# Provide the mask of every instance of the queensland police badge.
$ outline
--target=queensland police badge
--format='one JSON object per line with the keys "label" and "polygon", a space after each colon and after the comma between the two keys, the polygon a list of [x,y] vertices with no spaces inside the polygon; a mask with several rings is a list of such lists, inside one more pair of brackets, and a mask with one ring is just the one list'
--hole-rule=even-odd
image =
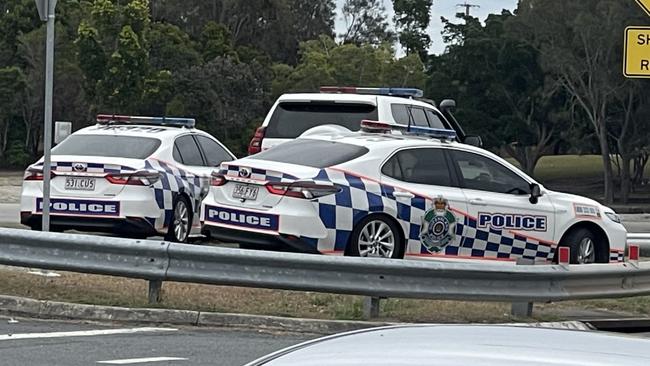
{"label": "queensland police badge", "polygon": [[421,230],[419,237],[422,243],[430,253],[438,253],[455,238],[456,223],[456,219],[454,215],[449,209],[447,200],[440,196],[433,201],[433,208],[425,212],[422,218]]}

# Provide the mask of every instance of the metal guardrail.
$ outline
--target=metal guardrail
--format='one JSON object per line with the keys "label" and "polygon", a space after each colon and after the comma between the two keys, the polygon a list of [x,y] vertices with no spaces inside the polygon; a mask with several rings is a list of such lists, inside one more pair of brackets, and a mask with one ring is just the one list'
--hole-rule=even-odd
{"label": "metal guardrail", "polygon": [[324,256],[244,250],[163,242],[68,234],[45,233],[11,229],[0,229],[0,264],[135,278],[153,281],[170,281],[360,295],[379,297],[489,301],[536,302],[580,299],[625,297],[650,294],[650,262],[572,266],[548,265],[506,265],[498,263],[474,263],[439,261],[412,261]]}

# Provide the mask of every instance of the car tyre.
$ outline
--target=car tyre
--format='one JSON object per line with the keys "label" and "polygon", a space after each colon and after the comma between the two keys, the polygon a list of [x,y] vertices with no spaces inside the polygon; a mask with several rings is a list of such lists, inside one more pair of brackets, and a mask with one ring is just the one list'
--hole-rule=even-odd
{"label": "car tyre", "polygon": [[397,224],[393,221],[380,215],[371,215],[363,219],[357,224],[352,232],[345,254],[349,256],[364,257],[397,258],[403,258],[403,243],[400,230]]}
{"label": "car tyre", "polygon": [[165,237],[165,240],[174,242],[185,243],[188,241],[189,235],[192,226],[192,212],[189,201],[183,196],[179,196],[175,201],[173,208],[171,221],[169,225],[168,232]]}
{"label": "car tyre", "polygon": [[570,251],[570,264],[586,264],[595,263],[598,257],[597,249],[598,251],[597,240],[593,232],[585,228],[579,228],[571,231],[564,237],[560,243],[560,247],[569,247]]}

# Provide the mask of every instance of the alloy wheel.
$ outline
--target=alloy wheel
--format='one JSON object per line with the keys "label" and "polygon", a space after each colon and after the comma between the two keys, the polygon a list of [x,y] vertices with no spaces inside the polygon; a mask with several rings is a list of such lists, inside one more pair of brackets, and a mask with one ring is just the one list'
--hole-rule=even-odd
{"label": "alloy wheel", "polygon": [[390,258],[393,256],[396,241],[394,232],[384,221],[374,220],[367,223],[360,232],[358,240],[358,249],[360,257],[377,257]]}
{"label": "alloy wheel", "polygon": [[175,208],[174,213],[174,217],[173,221],[174,227],[174,234],[176,241],[180,242],[184,242],[186,240],[190,230],[189,225],[190,220],[189,217],[189,211],[185,201],[179,200]]}

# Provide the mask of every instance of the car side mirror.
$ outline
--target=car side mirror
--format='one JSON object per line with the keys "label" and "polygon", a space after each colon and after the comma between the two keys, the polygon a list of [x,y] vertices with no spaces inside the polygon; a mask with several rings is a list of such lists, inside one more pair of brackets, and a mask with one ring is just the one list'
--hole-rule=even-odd
{"label": "car side mirror", "polygon": [[468,145],[474,146],[477,147],[482,148],[483,146],[482,138],[480,136],[474,135],[469,135],[467,136],[466,136],[463,142]]}
{"label": "car side mirror", "polygon": [[456,108],[456,104],[455,100],[451,99],[444,99],[440,104],[439,109],[443,112],[452,111]]}
{"label": "car side mirror", "polygon": [[70,122],[56,121],[55,124],[54,139],[54,143],[55,145],[60,143],[64,140],[69,136],[71,135],[72,131],[72,123]]}
{"label": "car side mirror", "polygon": [[535,183],[531,183],[530,186],[530,196],[529,200],[531,204],[536,204],[538,203],[538,199],[542,196],[541,189],[539,185]]}

